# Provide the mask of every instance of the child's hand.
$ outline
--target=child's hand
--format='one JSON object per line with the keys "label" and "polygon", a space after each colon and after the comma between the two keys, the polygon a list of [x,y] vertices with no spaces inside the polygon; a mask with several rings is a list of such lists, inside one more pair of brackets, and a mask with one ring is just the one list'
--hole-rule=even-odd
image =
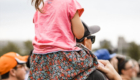
{"label": "child's hand", "polygon": [[99,60],[97,61],[101,62],[104,66],[99,65],[97,69],[105,73],[105,74],[109,79],[110,80],[122,80],[121,77],[116,71],[110,63],[109,61],[105,60]]}

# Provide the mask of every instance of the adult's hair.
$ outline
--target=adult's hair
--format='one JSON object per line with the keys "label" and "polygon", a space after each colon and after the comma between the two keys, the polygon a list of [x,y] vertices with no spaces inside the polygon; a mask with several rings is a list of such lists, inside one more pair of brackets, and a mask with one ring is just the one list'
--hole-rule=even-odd
{"label": "adult's hair", "polygon": [[107,49],[110,54],[113,54],[113,51],[111,49]]}
{"label": "adult's hair", "polygon": [[[8,79],[9,77],[9,70],[8,72],[2,75],[1,74],[1,79]],[[17,66],[14,66],[16,67],[12,68],[16,70],[17,68]]]}
{"label": "adult's hair", "polygon": [[[139,73],[138,72],[137,77],[140,77],[140,70]],[[139,63],[139,67],[140,69],[140,65]]]}
{"label": "adult's hair", "polygon": [[33,50],[31,50],[27,61],[26,64],[29,69],[30,67],[30,57],[32,54]]}
{"label": "adult's hair", "polygon": [[[113,54],[113,51],[111,49],[107,49],[109,53],[109,54]],[[110,58],[109,60],[110,62],[112,58]]]}
{"label": "adult's hair", "polygon": [[121,76],[122,72],[121,71],[126,68],[125,67],[126,64],[129,60],[122,57],[116,57],[118,61],[118,72]]}
{"label": "adult's hair", "polygon": [[33,4],[34,2],[35,6],[35,9],[41,12],[43,11],[39,8],[39,7],[42,2],[44,7],[44,1],[42,0],[32,0],[31,4],[32,3]]}

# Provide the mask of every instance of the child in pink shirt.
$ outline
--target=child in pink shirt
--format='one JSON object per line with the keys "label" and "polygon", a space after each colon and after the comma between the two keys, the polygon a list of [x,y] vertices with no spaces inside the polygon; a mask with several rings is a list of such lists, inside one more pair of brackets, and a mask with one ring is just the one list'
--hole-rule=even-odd
{"label": "child in pink shirt", "polygon": [[[45,54],[60,51],[74,51],[72,50],[78,51],[81,49],[79,48],[74,46],[76,45],[75,36],[77,36],[77,38],[82,38],[84,34],[84,29],[82,23],[81,23],[79,18],[74,20],[71,19],[76,18],[80,16],[81,16],[84,10],[76,0],[49,0],[45,2],[44,5],[43,10],[42,8],[43,13],[42,13],[37,10],[34,16],[35,32],[35,37],[33,42],[34,50],[33,52],[39,54]],[[78,27],[78,30],[73,30],[70,28],[77,29]],[[79,19],[78,23],[74,22]],[[75,13],[77,15],[74,17]],[[76,12],[77,10],[77,14]],[[72,22],[74,23],[71,23]],[[76,34],[73,34],[74,33]]]}
{"label": "child in pink shirt", "polygon": [[[34,16],[33,21],[35,25],[35,37],[33,41],[33,46],[34,48],[32,56],[31,54],[31,59],[29,80],[52,80],[71,79],[82,79],[80,80],[87,79],[87,78],[91,72],[93,72],[96,68],[98,64],[97,60],[95,57],[86,47],[81,49],[80,46],[76,48],[76,38],[81,39],[84,35],[84,28],[81,21],[79,17],[81,16],[84,10],[81,6],[77,1],[78,0],[48,0],[44,2],[42,1],[44,0],[32,0],[35,4],[36,11]],[[43,3],[43,7],[39,8],[39,7],[41,3]]]}

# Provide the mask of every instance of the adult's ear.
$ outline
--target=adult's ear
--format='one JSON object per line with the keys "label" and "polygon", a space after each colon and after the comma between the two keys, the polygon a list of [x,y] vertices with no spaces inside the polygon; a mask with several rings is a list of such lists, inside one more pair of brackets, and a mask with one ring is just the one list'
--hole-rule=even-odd
{"label": "adult's ear", "polygon": [[121,72],[123,74],[125,74],[125,70],[122,69]]}
{"label": "adult's ear", "polygon": [[11,69],[9,72],[9,76],[16,76],[16,70],[15,69]]}
{"label": "adult's ear", "polygon": [[85,47],[86,45],[87,38],[85,37],[82,43]]}

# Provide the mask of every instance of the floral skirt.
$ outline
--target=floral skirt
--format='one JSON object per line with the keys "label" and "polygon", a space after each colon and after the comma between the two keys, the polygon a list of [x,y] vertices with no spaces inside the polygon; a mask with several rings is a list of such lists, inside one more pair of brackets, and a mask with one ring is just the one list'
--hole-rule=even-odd
{"label": "floral skirt", "polygon": [[95,70],[98,64],[97,60],[93,53],[84,46],[81,44],[77,44],[78,48],[79,47],[83,49],[79,51],[62,51],[54,52],[47,54],[37,54],[33,53],[31,56],[30,63],[31,61],[30,68],[30,74],[28,80],[66,80],[83,80],[87,79],[90,74]]}

